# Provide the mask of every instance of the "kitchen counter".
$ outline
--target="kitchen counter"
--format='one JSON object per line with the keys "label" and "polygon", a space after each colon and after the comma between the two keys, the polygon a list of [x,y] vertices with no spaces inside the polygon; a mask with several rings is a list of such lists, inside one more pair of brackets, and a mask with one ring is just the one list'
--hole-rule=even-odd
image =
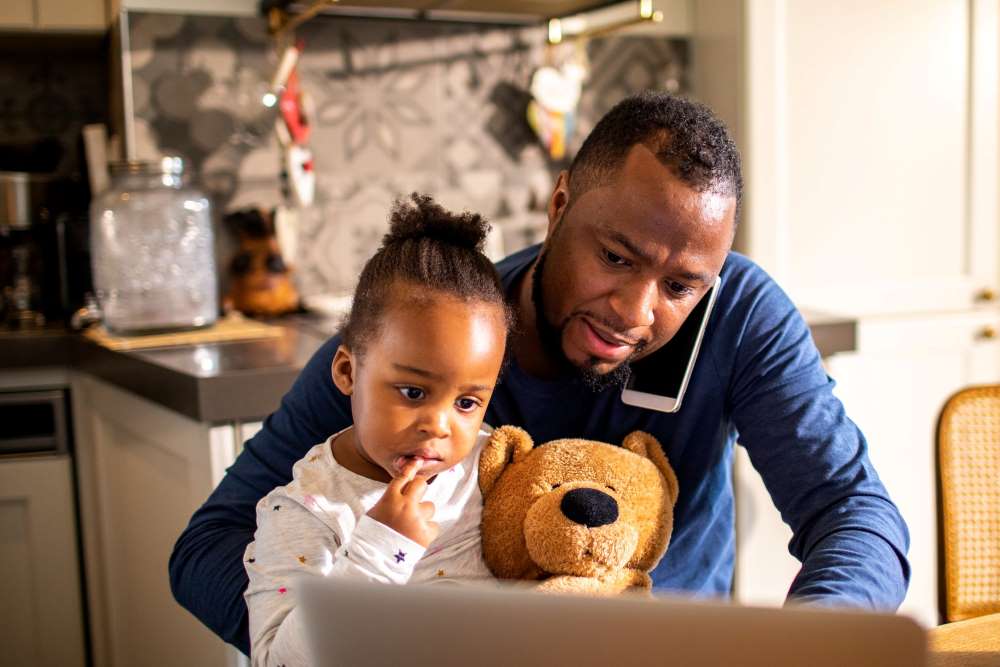
{"label": "kitchen counter", "polygon": [[29,332],[0,332],[0,369],[23,369],[46,366],[67,366],[85,372],[200,422],[215,423],[261,419],[273,411],[310,357],[327,337],[319,330],[289,319],[280,338],[127,351],[111,351],[77,334],[54,329]]}
{"label": "kitchen counter", "polygon": [[[49,329],[33,332],[0,332],[0,369],[51,366],[71,366],[152,401],[197,421],[207,423],[259,420],[274,411],[310,357],[337,328],[332,322],[300,314],[277,321],[284,329],[285,336],[273,339],[183,346],[130,351],[111,351],[81,336],[58,329]],[[822,356],[855,349],[856,323],[853,319],[805,311],[805,316]]]}

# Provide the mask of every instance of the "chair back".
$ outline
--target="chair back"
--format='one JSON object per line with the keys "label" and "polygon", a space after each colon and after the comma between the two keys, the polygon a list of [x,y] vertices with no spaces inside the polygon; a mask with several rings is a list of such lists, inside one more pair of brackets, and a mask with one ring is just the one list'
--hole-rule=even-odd
{"label": "chair back", "polygon": [[1000,611],[1000,385],[965,388],[954,395],[945,403],[940,416],[937,438],[939,562],[940,604],[943,621],[951,622]]}

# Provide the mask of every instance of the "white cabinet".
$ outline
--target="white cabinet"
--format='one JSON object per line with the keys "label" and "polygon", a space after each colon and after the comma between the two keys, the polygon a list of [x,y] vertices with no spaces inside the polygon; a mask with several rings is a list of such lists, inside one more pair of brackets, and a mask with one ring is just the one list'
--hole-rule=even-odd
{"label": "white cabinet", "polygon": [[[859,324],[857,352],[829,359],[828,369],[849,412],[868,437],[871,458],[911,528],[913,580],[902,610],[931,625],[937,621],[936,523],[933,448],[935,419],[947,396],[965,384],[1000,381],[998,343],[981,335],[1000,318],[996,303],[982,300],[984,290],[998,291],[1000,256],[1000,169],[998,93],[1000,86],[1000,13],[997,0],[852,0],[828,4],[803,0],[708,0],[696,3],[693,56],[695,94],[719,110],[734,129],[744,155],[747,189],[740,247],[774,275],[801,307],[857,317]],[[779,520],[742,450],[737,457],[737,599],[746,602],[780,603],[799,565],[787,555],[788,530]]]}
{"label": "white cabinet", "polygon": [[220,666],[236,664],[237,654],[175,602],[169,589],[167,563],[174,543],[192,515],[222,477],[243,442],[241,430],[251,434],[258,425],[208,425],[194,421],[89,376],[77,375],[73,380],[77,460],[80,473],[80,501],[94,663],[110,667],[153,664],[161,666],[215,665]]}
{"label": "white cabinet", "polygon": [[33,0],[6,0],[0,4],[0,27],[20,29],[33,27],[34,21],[34,4]]}
{"label": "white cabinet", "polygon": [[45,30],[95,30],[102,31],[107,28],[108,22],[106,0],[36,0],[36,27]]}
{"label": "white cabinet", "polygon": [[71,460],[65,455],[0,460],[0,572],[0,642],[4,664],[46,667],[82,667],[86,662],[74,505]]}
{"label": "white cabinet", "polygon": [[256,0],[215,0],[209,3],[199,0],[109,0],[111,15],[115,15],[121,10],[131,11],[160,12],[184,14],[209,14],[215,16],[234,16],[255,17],[260,16],[260,3]]}
{"label": "white cabinet", "polygon": [[4,0],[0,9],[0,29],[65,31],[78,32],[102,32],[108,27],[109,21],[108,5],[106,0]]}
{"label": "white cabinet", "polygon": [[846,313],[881,316],[892,313],[939,312],[970,308],[983,288],[997,288],[1000,253],[997,206],[998,62],[997,38],[1000,27],[996,0],[856,0],[821,4],[806,0],[718,0],[697,4],[693,61],[695,94],[723,112],[724,118],[734,127],[743,153],[747,186],[741,247],[782,283],[800,305]]}

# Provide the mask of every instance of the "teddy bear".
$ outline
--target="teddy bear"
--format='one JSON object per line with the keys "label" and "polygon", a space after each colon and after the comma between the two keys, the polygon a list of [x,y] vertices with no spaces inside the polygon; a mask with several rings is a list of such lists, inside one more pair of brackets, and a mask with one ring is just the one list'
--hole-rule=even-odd
{"label": "teddy bear", "polygon": [[479,485],[483,496],[482,545],[485,562],[498,578],[537,581],[536,590],[594,595],[610,595],[626,592],[648,592],[652,588],[649,573],[666,551],[673,527],[673,509],[678,496],[678,480],[657,439],[638,430],[625,437],[620,447],[601,442],[581,439],[559,439],[535,446],[529,434],[515,426],[496,428],[480,454]]}

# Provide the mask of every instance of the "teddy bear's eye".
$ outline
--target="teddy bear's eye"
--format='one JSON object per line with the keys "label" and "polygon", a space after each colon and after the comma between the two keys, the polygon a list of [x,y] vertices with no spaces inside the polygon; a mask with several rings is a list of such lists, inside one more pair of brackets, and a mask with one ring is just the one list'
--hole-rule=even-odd
{"label": "teddy bear's eye", "polygon": [[617,492],[617,489],[614,487],[610,485],[606,485],[606,489],[607,488],[613,492]]}
{"label": "teddy bear's eye", "polygon": [[562,485],[558,483],[551,485],[551,489],[554,490],[560,487]]}

